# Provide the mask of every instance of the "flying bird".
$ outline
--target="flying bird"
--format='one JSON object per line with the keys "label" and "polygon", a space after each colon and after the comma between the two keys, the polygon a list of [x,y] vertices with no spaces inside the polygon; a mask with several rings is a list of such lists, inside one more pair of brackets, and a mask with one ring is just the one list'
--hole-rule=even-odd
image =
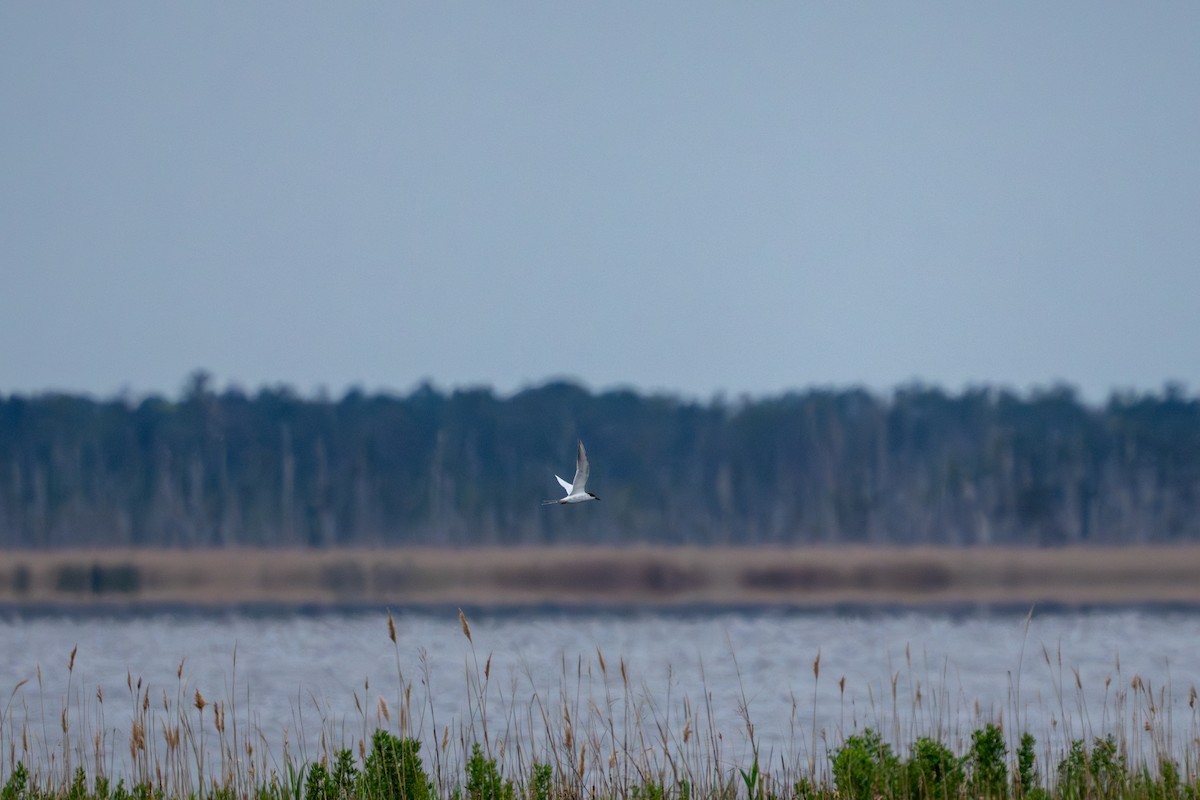
{"label": "flying bird", "polygon": [[555,474],[556,479],[566,492],[566,496],[562,499],[544,501],[541,505],[560,504],[569,504],[585,502],[600,499],[594,494],[584,489],[589,475],[589,464],[584,446],[580,439],[577,448],[576,470],[573,482],[569,483]]}

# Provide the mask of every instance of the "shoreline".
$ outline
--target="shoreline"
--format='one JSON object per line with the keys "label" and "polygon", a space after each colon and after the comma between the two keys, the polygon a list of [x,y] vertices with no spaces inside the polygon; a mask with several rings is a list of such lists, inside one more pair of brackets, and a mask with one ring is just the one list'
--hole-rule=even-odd
{"label": "shoreline", "polygon": [[1200,607],[1200,545],[1120,548],[835,548],[569,547],[404,548],[307,550],[289,549],[167,550],[159,549],[8,551],[0,554],[0,609],[30,610],[83,609],[137,610],[158,608],[315,610],[359,607],[586,608],[632,609],[889,607],[917,608],[1146,605]]}

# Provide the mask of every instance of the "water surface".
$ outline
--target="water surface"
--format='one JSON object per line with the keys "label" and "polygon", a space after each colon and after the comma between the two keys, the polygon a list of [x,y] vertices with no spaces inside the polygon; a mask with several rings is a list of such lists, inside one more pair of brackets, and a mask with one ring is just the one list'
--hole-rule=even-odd
{"label": "water surface", "polygon": [[114,764],[121,761],[138,698],[150,697],[152,714],[191,713],[195,695],[231,706],[244,731],[254,730],[277,762],[286,746],[292,756],[315,757],[322,732],[351,747],[378,724],[398,730],[401,686],[411,686],[409,730],[433,746],[448,730],[455,740],[486,736],[537,748],[548,728],[561,732],[564,712],[576,727],[622,743],[633,729],[673,737],[719,734],[720,759],[742,764],[755,746],[765,757],[822,764],[844,736],[872,726],[902,747],[920,735],[934,735],[960,750],[983,722],[1001,722],[1011,739],[1023,729],[1054,745],[1111,733],[1142,756],[1165,744],[1177,751],[1194,745],[1198,727],[1191,694],[1200,683],[1200,611],[1126,610],[1001,613],[708,611],[691,613],[475,612],[468,615],[471,639],[466,638],[456,612],[395,612],[396,644],[390,640],[385,610],[348,613],[274,614],[9,615],[0,621],[0,691],[12,694],[3,715],[4,750],[25,731],[47,755],[63,748],[62,709],[68,710],[71,737],[105,731]]}

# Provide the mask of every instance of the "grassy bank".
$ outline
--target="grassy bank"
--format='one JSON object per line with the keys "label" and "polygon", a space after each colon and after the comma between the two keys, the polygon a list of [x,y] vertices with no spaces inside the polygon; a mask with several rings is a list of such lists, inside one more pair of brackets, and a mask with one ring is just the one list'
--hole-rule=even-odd
{"label": "grassy bank", "polygon": [[954,604],[959,603],[1200,603],[1200,546],[1146,548],[976,549],[922,548],[473,548],[469,549],[401,548],[373,550],[127,550],[11,551],[0,555],[0,605],[70,605],[91,604],[215,606],[245,604],[515,605],[544,603],[594,605],[780,604],[817,606],[838,603]]}
{"label": "grassy bank", "polygon": [[[182,662],[173,687],[151,686],[130,673],[125,697],[109,697],[78,682],[75,649],[62,665],[69,673],[64,697],[44,697],[40,666],[34,683],[18,682],[0,709],[0,796],[5,800],[115,800],[190,797],[328,800],[357,797],[419,800],[790,800],[802,798],[940,800],[951,798],[1200,798],[1200,717],[1193,688],[1185,707],[1171,708],[1169,697],[1138,675],[1105,691],[1104,707],[1088,709],[1077,670],[1057,704],[1077,704],[1103,722],[1098,735],[1076,740],[1057,728],[1036,734],[975,712],[974,728],[962,734],[948,733],[944,691],[891,675],[891,698],[878,698],[910,721],[883,734],[876,726],[844,731],[820,729],[799,701],[793,704],[795,743],[777,752],[762,749],[742,689],[740,730],[717,730],[712,723],[713,693],[706,688],[701,697],[649,697],[621,658],[564,659],[558,691],[544,694],[495,685],[490,653],[476,652],[469,620],[461,612],[457,623],[469,646],[461,687],[467,711],[451,720],[435,717],[428,674],[405,675],[393,617],[380,615],[379,631],[396,651],[395,683],[354,694],[356,719],[296,717],[303,730],[273,732],[259,729],[249,695],[231,673],[226,697],[205,697],[190,684]],[[820,656],[797,669],[810,673],[813,690],[835,678],[822,674]],[[1171,740],[1176,715],[1191,717],[1187,741]],[[1051,654],[1043,650],[1047,667],[1055,668]]]}

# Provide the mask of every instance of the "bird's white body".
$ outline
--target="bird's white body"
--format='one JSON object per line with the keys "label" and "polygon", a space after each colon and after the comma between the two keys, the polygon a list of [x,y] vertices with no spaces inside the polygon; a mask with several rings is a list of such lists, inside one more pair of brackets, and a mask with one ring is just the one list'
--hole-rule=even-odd
{"label": "bird's white body", "polygon": [[575,475],[573,481],[569,483],[556,474],[555,477],[567,494],[563,499],[544,501],[542,505],[557,504],[571,504],[599,500],[597,496],[585,490],[589,472],[589,464],[584,447],[580,439],[577,446],[577,461]]}

